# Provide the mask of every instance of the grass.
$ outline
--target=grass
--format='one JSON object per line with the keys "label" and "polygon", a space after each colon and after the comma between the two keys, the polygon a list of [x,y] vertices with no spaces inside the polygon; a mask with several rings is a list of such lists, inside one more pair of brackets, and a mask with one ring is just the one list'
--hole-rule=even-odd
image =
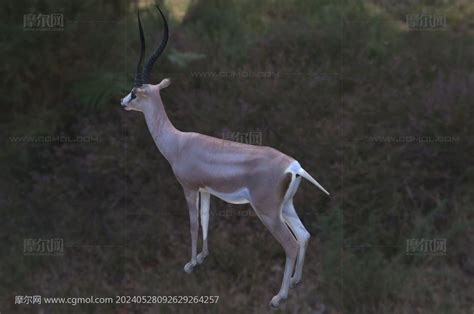
{"label": "grass", "polygon": [[[314,313],[323,303],[329,313],[469,313],[472,309],[473,244],[472,146],[472,22],[473,6],[467,1],[419,3],[387,3],[352,1],[214,1],[164,1],[171,27],[170,46],[153,70],[153,82],[169,76],[174,83],[162,93],[167,111],[177,128],[221,137],[224,131],[261,132],[263,143],[293,156],[332,193],[328,199],[304,182],[295,198],[296,209],[311,235],[301,286],[290,291],[290,297],[276,313]],[[0,68],[4,80],[0,126],[4,146],[0,153],[0,209],[3,216],[0,234],[3,252],[0,264],[0,310],[5,312],[46,313],[267,313],[269,300],[279,289],[284,259],[283,250],[248,208],[212,200],[209,257],[190,277],[181,270],[189,258],[188,216],[181,190],[164,158],[159,154],[140,115],[122,111],[118,101],[130,90],[138,46],[134,10],[129,1],[71,4],[55,1],[5,4],[1,50],[8,60]],[[30,306],[13,304],[15,294],[52,296],[179,295],[220,295],[218,305],[126,305]],[[25,32],[19,22],[25,12],[64,12],[66,21],[115,19],[111,24],[67,22],[63,32]],[[66,247],[62,256],[24,256],[23,240],[32,238],[62,238]],[[447,27],[438,31],[412,31],[406,26],[406,14],[432,11],[447,17]],[[407,239],[446,239],[446,255],[406,255]],[[155,40],[156,18],[144,2],[143,15],[149,52]],[[222,72],[241,73],[233,76],[205,75]],[[12,139],[23,136],[35,138],[21,142]],[[59,138],[45,142],[44,135]],[[88,142],[73,140],[80,137],[90,138]]]}

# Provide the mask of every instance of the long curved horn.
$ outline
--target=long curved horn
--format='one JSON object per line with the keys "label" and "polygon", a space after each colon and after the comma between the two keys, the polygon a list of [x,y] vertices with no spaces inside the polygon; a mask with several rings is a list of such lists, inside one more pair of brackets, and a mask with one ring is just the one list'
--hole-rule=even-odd
{"label": "long curved horn", "polygon": [[149,80],[149,75],[153,65],[156,61],[159,56],[161,55],[165,48],[169,37],[168,26],[166,19],[163,13],[159,7],[157,5],[157,8],[159,11],[161,15],[164,22],[163,38],[161,44],[147,61],[144,67],[143,74],[143,82],[148,84]]}
{"label": "long curved horn", "polygon": [[142,73],[142,63],[145,51],[145,43],[144,34],[141,22],[139,11],[137,11],[137,14],[138,22],[140,39],[141,47],[140,57],[137,65],[135,79],[135,87],[139,87],[143,84]]}

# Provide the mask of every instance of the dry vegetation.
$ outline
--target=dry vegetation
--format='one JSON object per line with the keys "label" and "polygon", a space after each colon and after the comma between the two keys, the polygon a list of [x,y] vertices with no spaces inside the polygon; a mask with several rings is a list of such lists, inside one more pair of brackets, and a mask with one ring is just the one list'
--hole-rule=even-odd
{"label": "dry vegetation", "polygon": [[[164,8],[171,13],[171,41],[164,56],[154,68],[153,81],[169,76],[174,83],[162,93],[168,113],[177,128],[221,137],[223,131],[262,132],[264,145],[273,146],[298,159],[332,194],[329,199],[308,183],[303,184],[295,199],[296,208],[312,236],[308,249],[303,281],[276,313],[314,313],[323,303],[329,313],[472,313],[474,301],[473,158],[473,4],[468,1],[371,1],[195,0],[187,7],[187,1],[165,1]],[[1,242],[0,279],[0,313],[269,313],[268,301],[279,288],[284,260],[284,252],[247,206],[230,206],[213,198],[210,225],[210,256],[190,277],[182,269],[191,252],[185,199],[166,161],[156,149],[140,114],[122,111],[118,102],[132,86],[132,74],[139,48],[133,5],[126,1],[30,1],[2,2],[2,65],[0,178]],[[73,296],[156,295],[220,295],[218,305],[80,305],[32,306],[12,304],[16,295]],[[21,23],[24,13],[64,13],[65,30],[54,32],[24,31]],[[64,256],[24,256],[23,240],[32,238],[64,238]],[[446,15],[447,25],[440,30],[412,31],[405,24],[405,15],[424,12]],[[406,255],[406,239],[447,239],[446,255]],[[149,50],[159,30],[154,11],[143,7]],[[89,142],[31,140],[17,141],[15,136],[88,136]],[[241,72],[235,77],[212,75],[221,72]]]}

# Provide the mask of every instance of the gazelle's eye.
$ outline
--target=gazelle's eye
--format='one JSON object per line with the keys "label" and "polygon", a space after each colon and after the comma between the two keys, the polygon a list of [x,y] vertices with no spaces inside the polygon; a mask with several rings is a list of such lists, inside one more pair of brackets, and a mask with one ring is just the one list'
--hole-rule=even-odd
{"label": "gazelle's eye", "polygon": [[136,96],[134,92],[132,90],[131,95],[131,99],[132,101],[135,97],[136,99]]}

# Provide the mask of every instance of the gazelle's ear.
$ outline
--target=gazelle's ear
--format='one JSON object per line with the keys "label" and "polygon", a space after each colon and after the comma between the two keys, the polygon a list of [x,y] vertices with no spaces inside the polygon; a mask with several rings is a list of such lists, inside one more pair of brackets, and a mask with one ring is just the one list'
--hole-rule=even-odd
{"label": "gazelle's ear", "polygon": [[168,78],[164,79],[157,85],[157,86],[159,90],[163,89],[167,87],[171,84],[171,80]]}

